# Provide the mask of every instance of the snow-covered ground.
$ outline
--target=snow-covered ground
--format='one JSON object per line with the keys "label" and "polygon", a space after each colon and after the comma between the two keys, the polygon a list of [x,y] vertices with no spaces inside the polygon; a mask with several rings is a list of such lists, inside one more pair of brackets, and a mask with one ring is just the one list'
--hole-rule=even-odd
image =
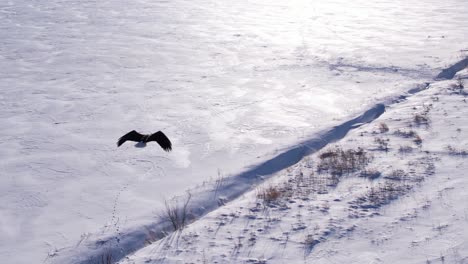
{"label": "snow-covered ground", "polygon": [[[0,2],[0,208],[0,259],[8,259],[12,263],[48,262],[61,255],[73,254],[75,247],[94,243],[99,238],[139,230],[155,221],[166,199],[207,182],[244,172],[258,164],[277,170],[287,166],[288,162],[275,163],[274,167],[269,161],[326,130],[364,112],[390,96],[399,95],[430,80],[444,68],[463,58],[467,52],[468,4],[463,0],[431,1],[348,1],[342,0],[320,1],[246,1],[173,0],[169,1],[62,1],[17,0]],[[143,132],[164,131],[173,142],[174,152],[167,154],[154,144],[142,149],[128,143],[117,149],[115,145],[116,139],[133,128]],[[249,188],[243,184],[237,194]]]}
{"label": "snow-covered ground", "polygon": [[[455,89],[458,81],[442,81],[431,84],[428,89],[402,102],[393,105],[381,116],[373,122],[352,131],[343,139],[279,173],[253,190],[193,223],[186,228],[155,242],[122,261],[127,264],[146,263],[417,263],[468,263],[468,180],[466,176],[468,152],[468,94],[466,90],[461,94]],[[468,68],[462,76],[468,81]]]}

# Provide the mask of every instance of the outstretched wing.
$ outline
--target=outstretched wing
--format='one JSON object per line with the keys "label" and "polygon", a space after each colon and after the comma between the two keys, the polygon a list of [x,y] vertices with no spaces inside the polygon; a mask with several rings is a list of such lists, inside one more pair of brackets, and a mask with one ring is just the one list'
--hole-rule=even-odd
{"label": "outstretched wing", "polygon": [[164,150],[168,152],[172,150],[172,144],[165,134],[163,132],[159,131],[150,136],[148,140],[149,141],[156,141]]}
{"label": "outstretched wing", "polygon": [[134,130],[130,131],[132,132],[129,132],[120,138],[119,139],[117,143],[118,148],[121,145],[128,140],[131,141],[141,142],[143,138],[145,136],[139,133]]}

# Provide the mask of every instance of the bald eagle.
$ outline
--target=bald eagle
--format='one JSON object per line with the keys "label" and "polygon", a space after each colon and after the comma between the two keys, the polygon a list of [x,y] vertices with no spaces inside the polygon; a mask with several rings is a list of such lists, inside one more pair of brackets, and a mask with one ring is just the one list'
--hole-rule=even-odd
{"label": "bald eagle", "polygon": [[164,150],[168,152],[172,150],[172,144],[165,134],[163,132],[159,131],[155,133],[151,134],[141,134],[134,130],[132,130],[118,139],[117,146],[120,147],[124,142],[128,141],[132,141],[146,143],[152,141],[156,141]]}

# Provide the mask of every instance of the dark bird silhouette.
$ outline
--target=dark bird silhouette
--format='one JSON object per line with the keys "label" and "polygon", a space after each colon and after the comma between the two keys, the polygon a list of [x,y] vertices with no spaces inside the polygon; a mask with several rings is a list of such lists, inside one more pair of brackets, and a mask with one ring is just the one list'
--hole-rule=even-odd
{"label": "dark bird silhouette", "polygon": [[120,147],[124,142],[129,141],[141,142],[146,143],[152,141],[156,141],[164,150],[168,152],[172,150],[172,144],[165,134],[163,132],[159,131],[155,133],[145,135],[141,134],[134,130],[130,131],[132,132],[129,132],[120,138],[119,139],[116,146]]}

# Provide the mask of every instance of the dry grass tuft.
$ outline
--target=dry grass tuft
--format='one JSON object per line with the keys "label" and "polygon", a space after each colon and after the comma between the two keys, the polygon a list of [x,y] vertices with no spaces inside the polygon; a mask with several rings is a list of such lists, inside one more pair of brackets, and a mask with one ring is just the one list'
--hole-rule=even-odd
{"label": "dry grass tuft", "polygon": [[365,150],[361,148],[344,150],[339,147],[337,147],[326,150],[319,155],[319,162],[317,166],[317,172],[322,173],[327,172],[334,176],[340,176],[344,174],[355,172],[364,168],[372,159],[372,158]]}
{"label": "dry grass tuft", "polygon": [[165,199],[165,210],[162,216],[162,218],[171,223],[174,230],[175,231],[183,229],[188,223],[189,217],[189,210],[188,206],[190,202],[191,198],[191,194],[189,192],[183,204],[181,204],[176,200],[169,201]]}
{"label": "dry grass tuft", "polygon": [[269,187],[261,189],[260,189],[258,195],[257,193],[257,197],[263,200],[264,202],[269,203],[276,201],[282,196],[282,192],[276,187],[272,186],[269,186]]}
{"label": "dry grass tuft", "polygon": [[389,128],[387,124],[382,122],[382,123],[379,124],[379,129],[380,133],[385,133],[389,131]]}

